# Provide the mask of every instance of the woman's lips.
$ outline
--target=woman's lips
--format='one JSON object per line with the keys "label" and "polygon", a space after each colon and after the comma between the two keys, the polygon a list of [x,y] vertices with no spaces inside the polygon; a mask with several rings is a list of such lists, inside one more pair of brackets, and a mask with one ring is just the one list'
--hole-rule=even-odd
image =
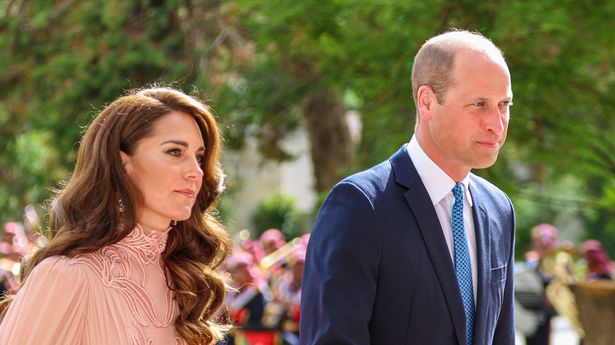
{"label": "woman's lips", "polygon": [[177,190],[175,191],[182,195],[189,198],[193,198],[195,194],[193,190],[189,189],[180,189],[182,190]]}

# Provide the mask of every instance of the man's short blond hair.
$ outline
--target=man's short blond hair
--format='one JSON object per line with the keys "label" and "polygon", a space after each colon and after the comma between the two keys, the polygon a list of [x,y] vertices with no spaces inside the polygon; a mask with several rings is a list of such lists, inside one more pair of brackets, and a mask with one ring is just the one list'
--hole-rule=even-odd
{"label": "man's short blond hair", "polygon": [[431,38],[423,44],[415,57],[412,70],[412,91],[415,104],[418,104],[417,95],[419,87],[425,85],[430,86],[433,91],[436,95],[438,103],[443,104],[448,88],[454,84],[453,75],[454,59],[457,52],[461,50],[466,49],[485,53],[495,60],[500,60],[505,63],[503,55],[500,49],[491,42],[488,38],[477,32],[473,32],[455,29],[438,35]]}

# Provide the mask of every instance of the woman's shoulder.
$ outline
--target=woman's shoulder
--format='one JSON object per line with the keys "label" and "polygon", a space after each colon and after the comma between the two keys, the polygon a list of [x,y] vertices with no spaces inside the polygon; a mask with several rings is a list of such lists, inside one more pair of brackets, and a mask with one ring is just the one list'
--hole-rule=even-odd
{"label": "woman's shoulder", "polygon": [[46,258],[39,262],[35,269],[40,267],[40,269],[48,270],[67,269],[71,270],[72,269],[79,269],[79,265],[75,266],[74,258],[66,256],[60,255],[55,255]]}
{"label": "woman's shoulder", "polygon": [[92,285],[83,268],[71,264],[71,259],[63,256],[51,256],[39,262],[28,275],[9,306],[4,319],[0,325],[0,344],[76,344],[83,329],[83,324],[89,305],[90,293]]}
{"label": "woman's shoulder", "polygon": [[71,304],[77,302],[82,303],[90,296],[93,289],[97,286],[96,281],[91,278],[91,275],[83,265],[73,263],[73,259],[65,256],[51,256],[40,261],[27,276],[22,286],[19,290],[16,297],[18,298],[22,295],[26,295],[30,297],[21,297],[38,305],[44,302],[39,299],[47,298],[47,296],[54,296],[54,300],[63,300],[54,302],[54,308],[62,304]]}
{"label": "woman's shoulder", "polygon": [[64,256],[51,256],[44,259],[33,268],[28,279],[50,279],[56,281],[62,285],[79,285],[84,283],[87,281],[88,271],[84,265],[70,257]]}

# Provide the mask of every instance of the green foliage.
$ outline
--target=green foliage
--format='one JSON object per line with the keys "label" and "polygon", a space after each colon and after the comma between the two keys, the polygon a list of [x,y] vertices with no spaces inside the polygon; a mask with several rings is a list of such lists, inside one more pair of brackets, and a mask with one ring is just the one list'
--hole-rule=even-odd
{"label": "green foliage", "polygon": [[296,201],[292,197],[278,193],[267,199],[263,200],[253,215],[253,222],[256,232],[256,237],[259,237],[266,230],[272,228],[280,229],[284,234],[287,239],[289,239],[300,236],[302,233],[300,225],[297,220],[299,215],[295,205]]}
{"label": "green foliage", "polygon": [[[411,136],[414,119],[414,106],[411,98],[410,71],[413,56],[424,41],[435,34],[454,27],[480,31],[495,42],[505,53],[512,75],[515,96],[507,143],[495,167],[477,172],[503,188],[519,206],[518,217],[521,252],[528,243],[529,228],[539,221],[552,222],[562,213],[572,212],[588,227],[588,232],[607,242],[614,237],[608,230],[597,232],[597,228],[611,228],[604,219],[610,219],[612,206],[601,202],[615,173],[615,159],[611,153],[615,147],[613,133],[615,129],[615,99],[611,97],[615,84],[615,73],[612,68],[615,58],[615,36],[611,35],[615,5],[604,3],[583,4],[573,1],[510,1],[505,4],[497,2],[408,1],[404,2],[362,0],[261,2],[239,1],[251,14],[245,25],[254,38],[257,54],[267,61],[270,75],[290,75],[298,86],[316,80],[326,83],[343,95],[352,94],[360,101],[348,105],[359,112],[363,123],[362,138],[355,157],[355,169],[363,168],[385,159]],[[579,206],[565,206],[567,199],[580,199]],[[570,178],[578,182],[573,187],[561,189]],[[595,180],[598,184],[590,187],[582,181]],[[249,78],[249,83],[261,81]]]}
{"label": "green foliage", "polygon": [[602,212],[594,212],[592,216],[588,217],[590,226],[587,229],[586,235],[584,239],[599,239],[603,243],[604,247],[610,254],[611,258],[615,257],[615,180],[611,179],[603,183],[605,184],[603,197],[600,201],[600,205],[602,208]]}
{"label": "green foliage", "polygon": [[267,158],[292,159],[278,144],[302,123],[298,112],[307,95],[325,85],[346,100],[348,109],[359,111],[363,127],[352,170],[364,168],[385,159],[411,137],[415,108],[411,97],[410,72],[413,57],[420,45],[432,35],[454,27],[481,31],[504,51],[513,77],[514,100],[507,142],[495,167],[479,172],[510,194],[517,209],[521,250],[526,243],[528,229],[538,221],[549,221],[570,210],[561,200],[578,199],[574,213],[586,226],[587,235],[601,240],[615,254],[614,194],[615,156],[615,97],[615,37],[612,33],[615,5],[609,2],[583,2],[564,0],[490,2],[429,0],[396,1],[356,0],[255,1],[245,0],[218,2],[196,1],[96,1],[59,2],[15,0],[0,6],[0,137],[0,220],[19,217],[24,204],[42,202],[58,179],[65,178],[74,163],[76,143],[82,129],[101,106],[118,96],[125,89],[155,82],[173,83],[188,90],[193,86],[204,92],[219,114],[229,148],[240,148],[246,136],[256,136]]}
{"label": "green foliage", "polygon": [[54,2],[38,1],[9,1],[0,18],[0,123],[0,221],[21,217],[21,209],[28,203],[41,204],[50,194],[48,189],[62,179],[67,179],[75,160],[75,153],[80,134],[97,110],[130,88],[138,88],[150,83],[173,84],[180,79],[187,92],[191,83],[208,79],[193,64],[204,53],[201,48],[197,49],[195,42],[207,43],[216,37],[194,35],[190,22],[198,20],[201,25],[207,24],[205,19],[191,17],[184,4],[177,1],[100,1]]}
{"label": "green foliage", "polygon": [[[571,178],[559,180],[557,185],[544,186],[537,184],[529,185],[517,194],[514,205],[517,216],[517,230],[516,253],[517,259],[522,260],[526,252],[531,249],[531,229],[536,225],[542,223],[554,224],[564,235],[560,239],[579,243],[586,237],[587,227],[583,224],[594,215],[596,205],[592,204],[587,195],[580,194],[581,187],[578,180]],[[576,195],[572,199],[570,195]]]}

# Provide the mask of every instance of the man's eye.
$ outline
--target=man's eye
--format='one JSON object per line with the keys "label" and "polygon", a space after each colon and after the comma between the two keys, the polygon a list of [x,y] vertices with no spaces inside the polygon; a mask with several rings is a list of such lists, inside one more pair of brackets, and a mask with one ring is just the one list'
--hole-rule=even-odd
{"label": "man's eye", "polygon": [[476,101],[478,102],[474,102],[472,105],[476,107],[484,107],[486,103],[487,102],[481,101]]}
{"label": "man's eye", "polygon": [[500,111],[508,111],[511,105],[512,107],[512,102],[510,101],[503,101],[505,102],[500,102],[499,105]]}

